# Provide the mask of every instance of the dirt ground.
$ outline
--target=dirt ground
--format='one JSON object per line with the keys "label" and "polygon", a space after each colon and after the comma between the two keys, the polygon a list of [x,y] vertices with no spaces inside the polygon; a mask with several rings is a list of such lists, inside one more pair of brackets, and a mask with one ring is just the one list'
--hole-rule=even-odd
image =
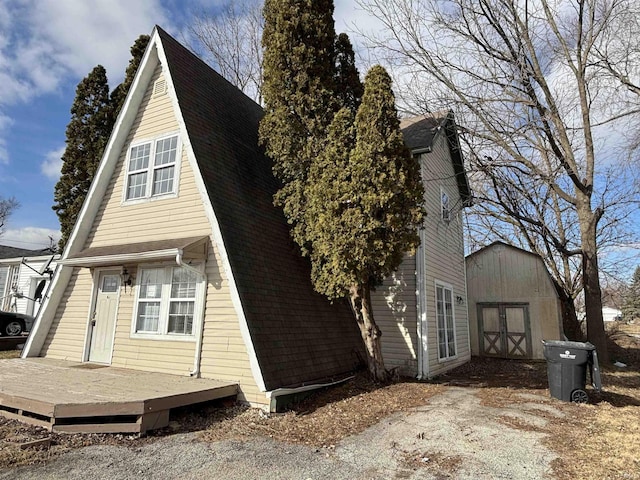
{"label": "dirt ground", "polygon": [[[604,390],[601,394],[588,389],[591,401],[587,404],[575,404],[558,401],[548,396],[545,362],[528,362],[474,358],[472,362],[430,382],[407,380],[381,387],[360,376],[342,385],[316,393],[287,413],[267,415],[258,410],[236,405],[215,404],[201,405],[173,412],[170,427],[143,438],[121,435],[60,435],[0,418],[0,469],[48,462],[66,452],[90,445],[120,445],[137,449],[169,437],[191,432],[196,434],[199,441],[208,444],[220,441],[245,441],[260,436],[291,444],[307,445],[321,451],[332,452],[340,442],[357,437],[370,427],[399,413],[406,414],[434,403],[450,390],[462,396],[465,389],[472,390],[484,407],[518,409],[535,408],[545,419],[544,425],[524,421],[520,415],[505,415],[499,419],[507,428],[542,434],[544,446],[555,455],[551,465],[554,478],[640,479],[640,325],[616,326],[610,331],[612,359],[627,364],[624,368],[603,368],[602,373]],[[408,468],[437,469],[442,478],[455,478],[462,458],[455,455],[430,455],[426,462],[424,452],[408,452],[405,459]],[[564,415],[544,414],[551,407]],[[29,446],[29,442],[42,441],[41,445]],[[4,358],[16,354],[0,352]]]}

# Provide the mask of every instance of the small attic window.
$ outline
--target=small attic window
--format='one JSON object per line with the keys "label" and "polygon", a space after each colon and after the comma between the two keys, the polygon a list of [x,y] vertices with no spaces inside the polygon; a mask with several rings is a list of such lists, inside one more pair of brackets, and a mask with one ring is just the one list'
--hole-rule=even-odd
{"label": "small attic window", "polygon": [[159,96],[165,94],[167,90],[167,84],[165,79],[159,79],[154,82],[153,91],[153,96]]}
{"label": "small attic window", "polygon": [[447,194],[442,188],[441,191],[441,210],[442,220],[448,223],[451,219],[451,209],[449,196]]}

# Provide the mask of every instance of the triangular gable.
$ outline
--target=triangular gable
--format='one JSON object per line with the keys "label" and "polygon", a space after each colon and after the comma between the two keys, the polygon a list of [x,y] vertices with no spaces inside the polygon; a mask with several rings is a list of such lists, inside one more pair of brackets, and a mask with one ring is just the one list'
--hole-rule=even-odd
{"label": "triangular gable", "polygon": [[[118,162],[119,157],[146,91],[147,86],[159,61],[157,44],[159,40],[155,29],[118,117],[89,190],[61,258],[62,262],[72,254],[80,252],[84,246],[109,183]],[[26,344],[23,350],[22,357],[34,357],[39,355],[53,321],[57,308],[71,277],[73,269],[68,267],[59,269],[52,282],[49,295],[43,302]]]}
{"label": "triangular gable", "polygon": [[[110,139],[89,192],[62,258],[62,263],[80,257],[147,87],[157,65],[162,65],[167,88],[179,126],[182,144],[192,170],[229,285],[256,384],[262,391],[307,383],[341,375],[353,369],[362,354],[362,346],[354,320],[346,303],[332,304],[311,289],[309,265],[291,239],[286,221],[281,211],[273,206],[272,197],[279,186],[271,172],[271,164],[258,147],[257,129],[262,109],[161,29],[156,27]],[[45,301],[22,356],[37,356],[46,338],[59,303],[72,274],[72,268],[63,267],[54,280],[51,296]]]}
{"label": "triangular gable", "polygon": [[430,152],[439,135],[445,135],[451,158],[460,196],[464,207],[471,206],[473,200],[466,173],[453,112],[449,111],[443,111],[404,119],[400,123],[405,143],[413,154],[417,154]]}

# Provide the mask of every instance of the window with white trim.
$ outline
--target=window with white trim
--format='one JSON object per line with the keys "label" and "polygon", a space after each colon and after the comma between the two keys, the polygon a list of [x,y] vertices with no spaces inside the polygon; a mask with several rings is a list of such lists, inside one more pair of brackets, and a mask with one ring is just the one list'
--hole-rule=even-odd
{"label": "window with white trim", "polygon": [[436,284],[436,311],[437,321],[438,355],[441,360],[450,358],[456,356],[455,321],[453,307],[453,291],[451,288],[441,284]]}
{"label": "window with white trim", "polygon": [[141,268],[138,272],[138,291],[135,312],[135,326],[134,333],[144,335],[179,336],[193,336],[196,312],[200,310],[203,296],[199,292],[204,283],[198,274],[190,270],[180,267],[155,267],[151,268]]}
{"label": "window with white trim", "polygon": [[178,136],[174,135],[157,139],[153,141],[134,145],[129,149],[127,167],[127,175],[125,201],[155,197],[175,193],[176,189],[176,169],[179,151]]}

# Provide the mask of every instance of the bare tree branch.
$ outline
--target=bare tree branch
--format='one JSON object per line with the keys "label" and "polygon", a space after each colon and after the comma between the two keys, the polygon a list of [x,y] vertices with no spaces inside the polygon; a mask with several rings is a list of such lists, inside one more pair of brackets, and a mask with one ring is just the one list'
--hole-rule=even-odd
{"label": "bare tree branch", "polygon": [[[480,238],[509,238],[539,253],[569,298],[575,299],[580,289],[584,290],[589,337],[606,356],[601,307],[598,254],[602,246],[618,237],[624,223],[613,221],[624,217],[639,200],[638,189],[613,188],[616,181],[629,186],[628,179],[607,172],[607,166],[620,164],[621,158],[611,151],[599,151],[603,126],[613,127],[621,120],[633,120],[640,106],[634,99],[634,89],[620,79],[631,79],[627,72],[637,72],[640,62],[627,60],[620,52],[627,48],[614,32],[624,19],[636,43],[640,31],[624,11],[635,8],[632,0],[540,0],[536,1],[504,0],[359,0],[360,6],[384,25],[382,32],[364,33],[372,50],[379,53],[396,71],[396,78],[408,78],[397,90],[407,89],[399,96],[409,102],[408,109],[452,108],[465,128],[462,132],[476,198],[475,214],[468,224]],[[612,74],[609,65],[620,66],[619,75]],[[610,55],[609,43],[617,55]]]}
{"label": "bare tree branch", "polygon": [[3,232],[3,228],[11,214],[20,206],[19,202],[13,197],[8,198],[6,199],[0,196],[0,236]]}

